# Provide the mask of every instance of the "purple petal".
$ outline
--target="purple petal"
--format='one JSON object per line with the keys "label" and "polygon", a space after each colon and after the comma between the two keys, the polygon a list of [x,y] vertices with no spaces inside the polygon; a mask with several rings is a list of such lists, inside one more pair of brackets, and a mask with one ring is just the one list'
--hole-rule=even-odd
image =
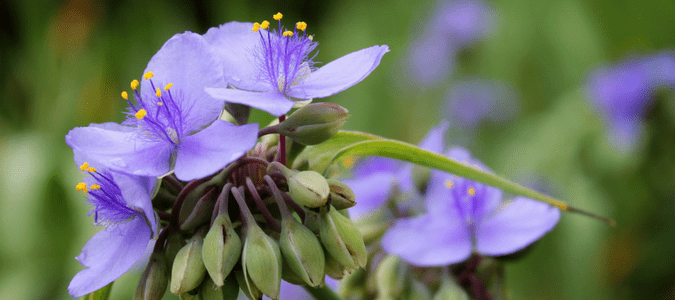
{"label": "purple petal", "polygon": [[445,36],[429,33],[424,35],[412,44],[408,60],[408,69],[411,78],[418,84],[426,86],[431,86],[437,84],[446,79],[454,67],[455,55],[455,50]]}
{"label": "purple petal", "polygon": [[226,87],[227,85],[223,76],[223,67],[219,58],[202,36],[191,32],[177,34],[170,38],[151,59],[144,72],[152,71],[155,75],[151,80],[153,85],[147,80],[142,80],[141,87],[142,95],[155,95],[155,88],[161,89],[165,94],[164,87],[170,83],[175,84],[169,91],[181,108],[188,111],[185,119],[188,123],[183,125],[192,130],[196,130],[205,126],[219,117],[223,107],[223,102],[212,98],[204,91],[204,87]]}
{"label": "purple petal", "polygon": [[245,152],[253,147],[257,140],[258,124],[250,124],[241,126],[237,126],[225,121],[217,120],[205,129],[193,135],[184,138],[178,148],[175,166],[175,173],[177,178],[184,181],[188,181],[204,177],[213,174],[224,167],[231,162],[242,156]]}
{"label": "purple petal", "polygon": [[218,28],[211,28],[203,36],[206,41],[213,46],[213,48],[223,63],[223,75],[228,83],[240,89],[251,91],[269,91],[271,88],[267,82],[261,80],[255,65],[254,50],[261,41],[259,33],[252,31],[253,23],[230,22],[219,26]]}
{"label": "purple petal", "polygon": [[486,35],[490,30],[494,21],[494,13],[492,8],[484,1],[468,0],[470,1],[447,1],[441,5],[437,11],[436,22],[433,23],[434,29],[443,31],[460,47],[465,47]]}
{"label": "purple petal", "polygon": [[123,197],[128,204],[134,207],[139,208],[143,211],[150,225],[152,232],[157,233],[157,221],[154,212],[150,196],[157,181],[157,179],[153,177],[149,177],[129,175],[121,173],[113,173],[113,178],[120,188]]}
{"label": "purple petal", "polygon": [[361,81],[366,77],[378,66],[383,55],[390,50],[387,45],[375,46],[357,51],[346,55],[331,62],[313,72],[305,79],[301,81],[289,91],[286,93],[291,97],[299,99],[307,99],[328,97],[344,90],[352,86]]}
{"label": "purple petal", "polygon": [[361,218],[372,211],[382,206],[387,200],[391,190],[394,179],[393,174],[385,173],[376,173],[369,176],[355,179],[346,179],[342,181],[350,187],[355,193],[357,205],[349,209],[350,215],[355,219]]}
{"label": "purple petal", "polygon": [[397,172],[402,165],[400,161],[394,159],[383,157],[375,156],[371,156],[358,161],[357,165],[353,168],[352,172],[355,178],[359,178],[371,175],[377,173],[388,173],[393,174]]}
{"label": "purple petal", "polygon": [[516,197],[511,203],[507,204],[493,215],[477,223],[476,234],[476,248],[479,253],[492,256],[496,256],[510,254],[524,248],[540,238],[554,227],[559,220],[560,216],[559,210],[544,203],[521,197]]}
{"label": "purple petal", "polygon": [[76,259],[87,268],[77,273],[70,283],[68,289],[71,296],[78,298],[101,288],[113,281],[126,272],[142,257],[150,240],[152,232],[143,218],[135,218],[128,222],[109,227],[99,232],[90,239],[84,247],[82,252]]}
{"label": "purple petal", "polygon": [[113,125],[108,124],[112,130],[102,128],[93,124],[88,127],[78,127],[71,130],[66,136],[66,143],[76,152],[81,152],[89,158],[102,164],[109,169],[131,174],[143,176],[160,176],[170,171],[170,161],[173,145],[165,143],[161,140],[154,141],[143,139],[138,133],[129,131],[121,125],[117,125],[117,131]]}
{"label": "purple petal", "polygon": [[468,258],[472,250],[471,239],[466,225],[458,220],[456,216],[448,215],[443,218],[434,218],[427,214],[416,218],[399,219],[384,235],[381,242],[383,248],[386,252],[398,255],[407,262],[419,266],[443,266],[460,262]]}
{"label": "purple petal", "polygon": [[419,144],[419,147],[432,152],[439,153],[443,153],[445,146],[445,135],[449,127],[449,123],[446,121],[442,121],[439,125],[431,129],[424,138]]}
{"label": "purple petal", "polygon": [[293,101],[289,100],[282,94],[278,92],[252,92],[234,89],[214,88],[205,88],[206,92],[213,97],[217,99],[221,99],[227,102],[245,105],[265,111],[277,117],[286,113],[293,107],[294,103]]}

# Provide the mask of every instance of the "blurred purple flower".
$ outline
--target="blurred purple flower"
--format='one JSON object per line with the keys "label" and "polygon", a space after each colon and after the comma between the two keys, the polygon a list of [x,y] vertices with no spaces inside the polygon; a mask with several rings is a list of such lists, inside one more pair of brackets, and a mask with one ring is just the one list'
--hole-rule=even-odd
{"label": "blurred purple flower", "polygon": [[[341,180],[353,189],[357,200],[357,205],[349,209],[350,216],[355,219],[359,219],[385,204],[389,197],[391,192],[394,187],[398,188],[401,193],[415,193],[414,185],[412,175],[412,164],[393,159],[381,157],[370,157],[359,163],[353,170],[353,178]],[[444,145],[444,137],[449,125],[445,122],[431,130],[424,139],[420,142],[419,146],[424,149],[434,152],[442,152]]]}
{"label": "blurred purple flower", "polygon": [[675,56],[670,51],[651,56],[644,56],[628,58],[616,65],[612,66],[599,68],[592,72],[587,84],[590,100],[604,116],[615,145],[621,149],[627,150],[632,148],[640,135],[640,125],[657,90],[662,87],[675,88]]}
{"label": "blurred purple flower", "polygon": [[76,150],[76,162],[81,165],[80,169],[91,175],[77,185],[76,189],[85,192],[89,203],[94,207],[89,213],[94,216],[95,224],[106,228],[98,232],[86,243],[81,253],[76,259],[86,268],[75,275],[68,287],[70,295],[77,298],[98,290],[128,271],[146,256],[147,252],[154,244],[153,236],[157,233],[157,224],[151,202],[150,196],[156,182],[154,178],[128,175],[99,168],[90,167]]}
{"label": "blurred purple flower", "polygon": [[233,88],[221,88],[214,86],[205,90],[213,97],[231,103],[241,104],[263,110],[276,116],[280,116],[288,112],[294,105],[293,99],[303,99],[324,98],[342,91],[365,79],[379,64],[382,57],[389,49],[386,45],[367,48],[346,55],[317,69],[313,60],[317,44],[313,39],[313,35],[306,35],[306,24],[302,22],[297,23],[293,31],[287,31],[282,25],[279,17],[278,30],[266,30],[270,23],[264,20],[263,27],[259,24],[231,22],[222,25],[218,28],[211,28],[204,36],[222,60],[225,79]]}
{"label": "blurred purple flower", "polygon": [[[416,266],[442,266],[462,262],[474,252],[484,255],[493,256],[507,255],[522,249],[540,238],[557,224],[560,216],[559,210],[546,204],[522,197],[517,197],[511,201],[503,202],[501,190],[440,171],[432,171],[425,198],[427,213],[418,217],[399,219],[383,236],[381,243],[384,250],[400,256],[404,260]],[[472,158],[469,152],[461,148],[451,148],[446,155],[451,158],[483,170],[489,170],[479,161]]]}
{"label": "blurred purple flower", "polygon": [[137,104],[130,102],[125,91],[122,96],[129,102],[128,118],[122,125],[111,123],[74,128],[66,136],[66,141],[69,146],[104,164],[108,168],[129,174],[148,176],[161,176],[174,169],[176,176],[181,180],[187,181],[211,175],[252,148],[257,139],[258,124],[238,126],[218,119],[225,102],[210,97],[204,90],[204,86],[221,86],[225,84],[220,60],[205,40],[198,34],[187,32],[175,35],[165,43],[149,62],[139,92],[137,88],[140,82],[134,80],[131,85],[135,93]]}
{"label": "blurred purple flower", "polygon": [[411,77],[418,83],[429,86],[438,83],[448,77],[453,68],[456,52],[472,44],[486,35],[492,27],[494,21],[493,8],[483,1],[473,0],[468,1],[456,0],[454,1],[446,1],[439,4],[429,22],[415,41],[412,43],[408,60]]}
{"label": "blurred purple flower", "polygon": [[[316,299],[308,292],[307,292],[303,286],[297,285],[292,284],[282,280],[280,290],[279,299],[307,300],[312,300]],[[325,279],[325,284],[329,287],[334,290],[338,287],[339,281],[326,276]],[[270,300],[270,298],[266,296],[263,296],[263,299]]]}
{"label": "blurred purple flower", "polygon": [[515,93],[508,85],[496,80],[471,79],[457,82],[453,85],[448,94],[445,111],[445,117],[456,127],[467,129],[474,127],[484,120],[499,121],[505,121],[513,117],[518,109],[515,99]]}

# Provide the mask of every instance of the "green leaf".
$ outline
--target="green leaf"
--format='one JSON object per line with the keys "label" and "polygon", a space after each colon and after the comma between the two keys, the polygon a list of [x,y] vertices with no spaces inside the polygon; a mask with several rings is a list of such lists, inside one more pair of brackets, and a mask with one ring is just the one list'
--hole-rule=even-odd
{"label": "green leaf", "polygon": [[108,300],[110,296],[111,289],[114,282],[111,282],[111,283],[100,289],[86,296],[82,296],[82,300]]}
{"label": "green leaf", "polygon": [[[494,174],[473,168],[457,161],[436,153],[428,151],[408,143],[380,138],[370,139],[364,138],[361,142],[356,141],[355,133],[350,133],[339,140],[345,147],[336,152],[322,153],[315,153],[319,155],[329,155],[334,154],[324,169],[324,176],[328,171],[328,167],[340,159],[345,157],[363,155],[383,156],[409,162],[443,171],[475,181],[499,188],[510,193],[523,196],[544,202],[559,208],[564,211],[579,213],[598,219],[614,226],[614,221],[601,216],[572,207],[566,203],[524,187]],[[338,141],[331,146],[336,147]],[[350,138],[351,144],[346,141]]]}
{"label": "green leaf", "polygon": [[366,133],[354,131],[340,131],[328,140],[318,145],[307,147],[294,161],[293,168],[295,169],[306,161],[309,165],[309,169],[318,171],[326,169],[331,161],[340,150],[353,144],[360,142],[372,140],[381,140],[385,138]]}

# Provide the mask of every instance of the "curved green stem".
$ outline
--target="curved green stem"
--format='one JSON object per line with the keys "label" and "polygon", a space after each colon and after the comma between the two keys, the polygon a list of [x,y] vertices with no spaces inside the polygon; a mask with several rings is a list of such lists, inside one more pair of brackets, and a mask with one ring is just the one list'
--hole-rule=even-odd
{"label": "curved green stem", "polygon": [[338,294],[325,284],[321,287],[314,287],[306,286],[308,285],[303,286],[315,299],[328,300],[344,300]]}

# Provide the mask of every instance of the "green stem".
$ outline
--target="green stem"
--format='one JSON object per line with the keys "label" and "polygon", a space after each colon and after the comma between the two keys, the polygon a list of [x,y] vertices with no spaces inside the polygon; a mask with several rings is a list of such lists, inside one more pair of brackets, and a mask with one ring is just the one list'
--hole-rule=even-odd
{"label": "green stem", "polygon": [[344,300],[338,294],[325,284],[321,287],[314,287],[306,286],[308,285],[303,286],[315,299],[328,300]]}

